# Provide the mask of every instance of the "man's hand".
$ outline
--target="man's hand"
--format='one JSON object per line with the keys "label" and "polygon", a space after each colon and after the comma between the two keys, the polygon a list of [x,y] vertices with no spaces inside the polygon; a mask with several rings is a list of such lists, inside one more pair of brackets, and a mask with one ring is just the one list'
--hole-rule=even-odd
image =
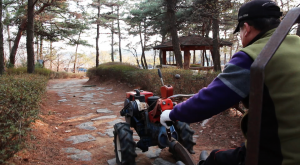
{"label": "man's hand", "polygon": [[169,125],[168,127],[166,123],[167,121],[171,121],[171,119],[169,117],[169,113],[172,111],[170,110],[167,110],[163,111],[160,117],[160,123],[164,126],[169,129]]}

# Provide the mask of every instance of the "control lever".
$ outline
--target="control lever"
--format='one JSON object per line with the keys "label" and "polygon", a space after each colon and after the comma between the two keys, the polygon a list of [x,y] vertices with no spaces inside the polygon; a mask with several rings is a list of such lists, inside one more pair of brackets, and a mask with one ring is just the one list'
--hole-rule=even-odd
{"label": "control lever", "polygon": [[[166,128],[167,135],[170,142],[172,140],[172,136],[171,133],[170,128]],[[167,121],[166,123],[168,127],[169,125],[169,127],[173,125],[173,122],[172,121]]]}
{"label": "control lever", "polygon": [[162,74],[159,68],[158,69],[158,74],[162,83],[162,86],[164,86],[164,83],[162,78]]}

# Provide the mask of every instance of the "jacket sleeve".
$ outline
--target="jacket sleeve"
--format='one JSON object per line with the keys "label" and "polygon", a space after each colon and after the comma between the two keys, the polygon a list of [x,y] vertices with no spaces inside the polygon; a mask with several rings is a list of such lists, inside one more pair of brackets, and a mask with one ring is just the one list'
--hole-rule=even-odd
{"label": "jacket sleeve", "polygon": [[244,98],[249,95],[250,87],[250,67],[253,61],[246,53],[240,51],[234,55],[230,61],[225,65],[223,72],[218,75],[207,87],[202,89],[196,94],[192,97],[185,101],[175,106],[171,112],[169,116],[171,120],[177,120],[189,123],[197,122],[211,117],[227,109],[236,104]]}

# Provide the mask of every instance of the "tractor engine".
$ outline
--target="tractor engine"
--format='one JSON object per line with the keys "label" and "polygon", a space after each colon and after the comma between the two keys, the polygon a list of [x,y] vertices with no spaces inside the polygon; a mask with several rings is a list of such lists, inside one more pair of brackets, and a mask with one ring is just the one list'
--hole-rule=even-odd
{"label": "tractor engine", "polygon": [[[133,127],[136,131],[140,138],[139,142],[137,143],[137,147],[141,149],[143,152],[148,151],[148,147],[157,145],[161,148],[164,148],[168,146],[168,138],[166,128],[160,124],[160,114],[165,110],[169,109],[169,110],[173,109],[173,104],[172,100],[167,98],[163,99],[157,96],[153,96],[153,93],[151,92],[139,90],[134,91],[126,93],[126,98],[124,102],[124,108],[120,112],[121,116],[125,116],[126,123],[130,124],[130,127]],[[170,128],[172,137],[175,139],[178,139],[178,135],[173,125]],[[169,90],[169,92],[171,95],[174,93]]]}

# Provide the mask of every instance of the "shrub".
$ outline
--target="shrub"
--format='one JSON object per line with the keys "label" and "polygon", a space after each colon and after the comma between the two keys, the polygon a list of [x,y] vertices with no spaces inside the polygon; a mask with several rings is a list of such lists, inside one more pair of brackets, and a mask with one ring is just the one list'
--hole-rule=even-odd
{"label": "shrub", "polygon": [[[6,71],[7,74],[10,75],[18,75],[27,73],[27,68],[25,67],[19,67],[17,68],[8,68]],[[52,71],[48,69],[44,68],[35,68],[35,69],[34,73],[39,75],[50,76],[50,75]]]}
{"label": "shrub", "polygon": [[[110,63],[100,65],[96,68],[92,68],[88,70],[87,76],[91,79],[94,77],[99,77],[103,81],[112,79],[126,83],[127,83],[133,86],[138,86],[142,89],[151,91],[158,95],[160,94],[161,82],[156,69],[148,70],[137,69],[136,67],[126,64],[114,63],[112,64]],[[207,86],[217,75],[219,73],[212,73],[193,75],[193,72],[189,70],[178,69],[174,68],[162,68],[161,71],[163,76],[164,84],[171,84],[174,88],[174,93],[177,94],[181,93],[184,94],[196,93],[202,88]],[[180,79],[175,79],[176,74],[180,74]]]}
{"label": "shrub", "polygon": [[137,67],[129,64],[123,63],[113,62],[115,63],[112,62],[108,63],[107,63],[99,65],[97,68],[92,68],[87,71],[87,76],[90,77],[95,76],[99,76],[102,80],[113,79],[118,79],[122,80],[125,78],[126,80],[126,74],[129,72],[139,70]]}
{"label": "shrub", "polygon": [[30,123],[34,121],[38,116],[39,110],[39,104],[42,96],[46,89],[47,77],[39,75],[30,74],[24,74],[22,75],[6,75],[0,76],[0,141],[0,164],[2,163],[23,147],[24,137],[29,129]]}
{"label": "shrub", "polygon": [[50,76],[51,78],[58,79],[74,78],[80,78],[85,76],[87,74],[85,73],[72,73],[61,71],[63,72],[52,72]]}
{"label": "shrub", "polygon": [[191,64],[190,67],[201,67],[203,65],[199,64]]}

